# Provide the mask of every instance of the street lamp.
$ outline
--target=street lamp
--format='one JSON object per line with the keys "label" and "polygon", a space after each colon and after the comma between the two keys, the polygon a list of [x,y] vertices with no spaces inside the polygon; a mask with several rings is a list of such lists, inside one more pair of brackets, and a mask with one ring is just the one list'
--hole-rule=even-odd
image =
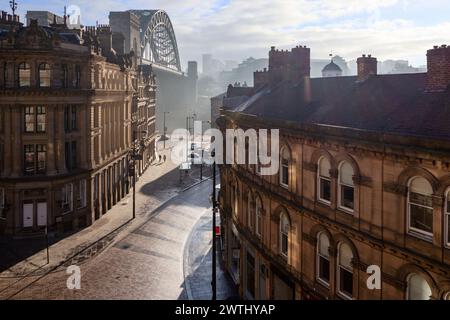
{"label": "street lamp", "polygon": [[16,1],[14,0],[12,0],[8,3],[10,3],[10,8],[12,9],[13,17],[15,14],[16,9],[17,11],[17,5],[18,5]]}
{"label": "street lamp", "polygon": [[145,135],[147,134],[147,131],[141,131],[141,132],[144,136],[144,137],[142,137],[139,145],[137,142],[137,133],[138,132],[134,131],[133,143],[131,151],[132,155],[131,156],[131,162],[129,165],[129,176],[133,176],[133,194],[132,198],[133,202],[133,219],[137,218],[136,217],[136,198],[135,200],[136,194],[136,160],[141,160],[143,159],[142,155],[138,155],[140,144],[144,144],[145,142]]}
{"label": "street lamp", "polygon": [[212,203],[213,208],[212,227],[212,232],[213,236],[212,247],[212,283],[211,281],[212,287],[212,300],[215,301],[217,300],[217,293],[216,270],[216,215],[217,210],[216,193],[216,168],[215,149],[213,149],[210,155],[214,158],[213,167],[213,180]]}
{"label": "street lamp", "polygon": [[166,139],[168,139],[166,135],[167,131],[166,122],[166,114],[170,114],[170,112],[164,112],[164,120],[163,137],[163,147],[165,151],[166,147]]}
{"label": "street lamp", "polygon": [[[203,139],[203,131],[202,129],[201,138],[201,144],[202,152],[201,159],[200,176],[200,181],[204,180],[203,179],[203,162],[204,156]],[[211,121],[204,120],[203,119],[202,124],[205,123],[211,124]]]}

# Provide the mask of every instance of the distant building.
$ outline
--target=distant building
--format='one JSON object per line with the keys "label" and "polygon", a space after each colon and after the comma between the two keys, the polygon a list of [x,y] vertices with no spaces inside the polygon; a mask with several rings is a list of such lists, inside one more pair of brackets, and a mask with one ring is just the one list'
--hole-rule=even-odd
{"label": "distant building", "polygon": [[336,64],[335,64],[333,60],[323,68],[322,73],[322,77],[338,77],[342,76],[342,69]]}

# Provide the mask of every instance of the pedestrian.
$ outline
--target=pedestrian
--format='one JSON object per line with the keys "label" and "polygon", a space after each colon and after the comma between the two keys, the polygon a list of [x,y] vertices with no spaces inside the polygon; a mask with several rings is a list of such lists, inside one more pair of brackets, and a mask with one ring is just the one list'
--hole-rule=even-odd
{"label": "pedestrian", "polygon": [[159,163],[161,163],[162,157],[163,156],[159,155]]}
{"label": "pedestrian", "polygon": [[164,155],[163,158],[164,163],[165,163],[167,158],[166,159],[166,155]]}

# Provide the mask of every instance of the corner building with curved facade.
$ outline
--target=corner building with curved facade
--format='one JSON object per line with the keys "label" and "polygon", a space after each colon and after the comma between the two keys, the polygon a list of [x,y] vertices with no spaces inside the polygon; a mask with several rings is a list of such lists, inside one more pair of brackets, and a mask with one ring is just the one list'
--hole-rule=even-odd
{"label": "corner building with curved facade", "polygon": [[[236,98],[237,90],[229,86],[218,123],[223,133],[228,129],[280,129],[280,171],[274,176],[261,176],[261,165],[221,164],[221,189],[219,197],[222,228],[223,262],[227,270],[238,285],[241,296],[247,299],[375,299],[421,300],[426,299],[450,299],[450,48],[443,46],[428,50],[428,74],[377,75],[377,59],[366,55],[358,59],[358,75],[349,77],[309,78],[310,50],[305,47],[297,47],[289,51],[270,50],[268,71],[258,73],[251,97]],[[246,154],[255,144],[246,142]],[[379,273],[380,288],[376,288]]]}

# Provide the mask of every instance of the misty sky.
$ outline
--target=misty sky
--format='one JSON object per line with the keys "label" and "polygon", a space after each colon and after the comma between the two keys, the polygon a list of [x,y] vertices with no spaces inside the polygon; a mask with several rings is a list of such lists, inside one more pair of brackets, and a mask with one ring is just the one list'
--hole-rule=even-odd
{"label": "misty sky", "polygon": [[[370,53],[382,60],[390,58],[397,59],[407,59],[416,66],[426,64],[426,50],[435,45],[450,44],[450,0],[444,0],[144,0],[73,0],[68,2],[57,0],[19,0],[19,12],[23,18],[26,10],[48,10],[62,15],[64,5],[77,5],[81,8],[82,24],[108,23],[108,12],[131,9],[163,9],[168,12],[174,26],[184,69],[188,60],[196,60],[200,62],[202,53],[211,53],[219,59],[241,60],[249,56],[258,58],[266,56],[271,45],[286,49],[299,44],[311,47],[313,58],[326,58],[330,52],[342,56],[348,60],[354,59],[364,53]],[[1,9],[6,10],[8,1],[3,0]]]}

